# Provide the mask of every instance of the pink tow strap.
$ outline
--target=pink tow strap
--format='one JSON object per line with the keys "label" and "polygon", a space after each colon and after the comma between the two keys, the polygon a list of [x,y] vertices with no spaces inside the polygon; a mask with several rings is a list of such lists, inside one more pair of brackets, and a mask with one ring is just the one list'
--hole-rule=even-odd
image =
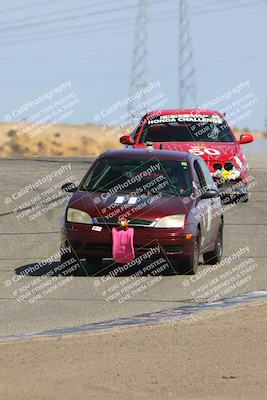
{"label": "pink tow strap", "polygon": [[132,261],[135,257],[134,246],[133,242],[134,236],[134,229],[129,227],[126,231],[121,228],[113,228],[112,231],[112,240],[113,244],[112,248],[113,258],[115,262],[123,264]]}

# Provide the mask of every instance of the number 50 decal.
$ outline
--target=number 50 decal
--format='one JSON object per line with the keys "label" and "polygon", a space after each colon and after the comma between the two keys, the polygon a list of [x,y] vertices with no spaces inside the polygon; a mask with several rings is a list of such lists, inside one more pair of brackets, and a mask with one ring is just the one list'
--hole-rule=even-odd
{"label": "number 50 decal", "polygon": [[206,148],[202,150],[196,149],[189,149],[189,152],[200,156],[205,154],[205,153],[209,155],[219,155],[221,154],[220,151],[217,150],[212,148]]}

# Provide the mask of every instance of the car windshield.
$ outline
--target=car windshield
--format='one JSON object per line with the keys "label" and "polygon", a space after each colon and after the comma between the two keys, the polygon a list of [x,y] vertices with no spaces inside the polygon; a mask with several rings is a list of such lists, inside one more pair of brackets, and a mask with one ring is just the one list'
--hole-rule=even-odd
{"label": "car windshield", "polygon": [[151,117],[146,124],[141,135],[140,142],[143,143],[151,141],[152,142],[233,142],[234,138],[230,129],[225,120],[224,120],[218,115],[192,115],[183,114],[179,115],[164,115]]}
{"label": "car windshield", "polygon": [[192,193],[192,187],[188,164],[186,161],[164,160],[156,158],[147,159],[113,158],[100,158],[96,163],[93,168],[85,178],[81,186],[81,190],[85,190],[91,192],[108,192],[111,194],[128,193],[132,195],[146,194],[151,195],[157,194],[183,196],[188,195]]}

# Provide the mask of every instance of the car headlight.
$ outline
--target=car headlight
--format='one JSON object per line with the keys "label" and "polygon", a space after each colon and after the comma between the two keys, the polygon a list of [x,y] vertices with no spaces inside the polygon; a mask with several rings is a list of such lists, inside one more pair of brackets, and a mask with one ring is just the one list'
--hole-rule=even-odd
{"label": "car headlight", "polygon": [[85,213],[87,212],[82,211],[72,208],[68,208],[67,213],[67,220],[68,222],[79,223],[88,224],[92,224],[92,219],[89,214]]}
{"label": "car headlight", "polygon": [[155,225],[154,227],[159,228],[182,228],[184,225],[185,219],[185,215],[181,214],[182,215],[172,215],[161,218]]}

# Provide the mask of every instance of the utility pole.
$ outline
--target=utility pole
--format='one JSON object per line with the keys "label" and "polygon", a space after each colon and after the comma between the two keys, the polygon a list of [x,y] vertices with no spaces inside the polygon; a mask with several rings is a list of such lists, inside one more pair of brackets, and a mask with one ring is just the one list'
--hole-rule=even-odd
{"label": "utility pole", "polygon": [[143,94],[141,98],[135,97],[135,94],[147,86],[147,56],[148,26],[148,0],[139,0],[139,8],[137,18],[135,37],[134,44],[133,54],[131,75],[130,86],[130,101],[128,104],[128,110],[130,115],[132,119],[138,116],[143,115],[147,112],[147,108],[145,104],[146,96]]}
{"label": "utility pole", "polygon": [[178,86],[179,94],[179,107],[182,108],[189,106],[189,108],[193,106],[196,107],[197,105],[196,85],[195,80],[195,70],[194,65],[192,44],[191,31],[190,17],[189,13],[188,0],[179,0],[179,69],[178,73],[179,77],[179,82]]}

